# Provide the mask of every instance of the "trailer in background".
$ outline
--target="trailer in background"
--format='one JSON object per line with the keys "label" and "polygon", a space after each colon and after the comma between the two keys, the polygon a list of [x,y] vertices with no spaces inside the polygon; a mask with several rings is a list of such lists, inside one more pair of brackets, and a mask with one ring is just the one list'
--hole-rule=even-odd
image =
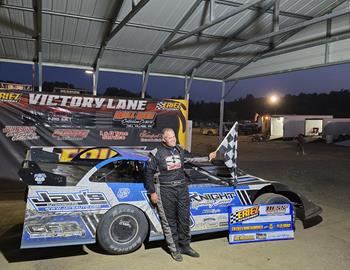
{"label": "trailer in background", "polygon": [[306,136],[322,136],[324,125],[327,120],[333,119],[333,115],[270,115],[272,116],[266,115],[262,117],[262,132],[267,135],[271,139],[277,139],[281,138],[286,139],[290,139],[295,137],[299,134],[302,134]]}
{"label": "trailer in background", "polygon": [[324,124],[324,135],[323,137],[328,141],[326,142],[330,143],[334,141],[341,141],[345,140],[350,139],[350,118],[334,118],[332,119],[327,119]]}

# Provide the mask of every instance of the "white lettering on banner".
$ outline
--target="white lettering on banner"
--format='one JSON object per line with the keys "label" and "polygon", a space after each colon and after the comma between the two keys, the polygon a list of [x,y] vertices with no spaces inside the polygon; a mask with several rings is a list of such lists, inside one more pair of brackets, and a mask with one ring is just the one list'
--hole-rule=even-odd
{"label": "white lettering on banner", "polygon": [[96,108],[101,108],[105,100],[105,98],[95,98]]}
{"label": "white lettering on banner", "polygon": [[137,100],[136,100],[129,102],[126,109],[129,110],[136,110],[137,108],[138,103]]}
{"label": "white lettering on banner", "polygon": [[38,103],[41,96],[41,94],[35,95],[30,94],[29,97],[29,104],[36,104]]}
{"label": "white lettering on banner", "polygon": [[120,100],[117,105],[116,108],[117,109],[121,109],[122,110],[126,108],[126,100]]}
{"label": "white lettering on banner", "polygon": [[83,107],[92,108],[93,98],[85,98],[83,101],[82,105],[80,106]]}
{"label": "white lettering on banner", "polygon": [[107,109],[114,109],[113,104],[113,99],[109,99],[107,105]]}
{"label": "white lettering on banner", "polygon": [[47,95],[43,95],[41,100],[40,105],[46,105]]}
{"label": "white lettering on banner", "polygon": [[49,97],[48,95],[47,104],[47,105],[52,106],[57,106],[57,103],[54,103],[53,100],[57,98],[59,98],[59,96],[54,95],[50,95]]}
{"label": "white lettering on banner", "polygon": [[147,101],[141,100],[143,101],[139,101],[139,103],[137,109],[138,110],[145,110],[146,104],[147,106]]}
{"label": "white lettering on banner", "polygon": [[62,100],[60,105],[63,106],[67,106],[67,103],[69,99],[70,101],[71,97],[67,96],[62,96],[61,98]]}
{"label": "white lettering on banner", "polygon": [[37,105],[58,106],[73,107],[94,108],[98,109],[105,105],[107,109],[118,110],[133,110],[144,111],[147,105],[147,101],[143,100],[127,99],[99,98],[89,97],[71,96],[39,94],[29,93],[29,105]]}
{"label": "white lettering on banner", "polygon": [[82,98],[80,97],[73,97],[71,101],[70,106],[75,107],[80,107],[82,102]]}

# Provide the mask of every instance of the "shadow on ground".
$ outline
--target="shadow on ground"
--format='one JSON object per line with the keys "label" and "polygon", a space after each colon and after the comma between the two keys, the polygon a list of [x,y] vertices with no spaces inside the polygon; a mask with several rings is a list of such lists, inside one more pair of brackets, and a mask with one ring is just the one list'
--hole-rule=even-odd
{"label": "shadow on ground", "polygon": [[[209,234],[192,236],[192,238],[191,242],[194,242],[206,240],[228,237],[228,232],[226,231],[222,231],[224,232],[218,232]],[[152,242],[146,240],[144,244],[145,250],[149,249],[162,248],[165,252],[169,253],[169,251],[165,242],[165,240],[152,241]],[[87,248],[92,251],[96,253],[107,255],[110,255],[105,251],[103,250],[101,246],[97,243],[96,244],[92,244],[86,245]]]}
{"label": "shadow on ground", "polygon": [[319,215],[317,216],[316,216],[308,220],[304,221],[303,220],[303,225],[304,229],[307,229],[315,226],[319,224],[323,221],[323,218]]}
{"label": "shadow on ground", "polygon": [[2,253],[9,263],[44,260],[55,258],[69,257],[89,254],[84,251],[82,245],[75,246],[53,247],[47,248],[25,249],[20,249],[21,238],[23,226],[21,224],[17,224],[3,234],[0,238],[0,249]]}
{"label": "shadow on ground", "polygon": [[9,200],[15,200],[22,199],[24,198],[24,194],[26,187],[24,183],[20,181],[15,181],[12,179],[4,178],[0,177],[0,201]]}

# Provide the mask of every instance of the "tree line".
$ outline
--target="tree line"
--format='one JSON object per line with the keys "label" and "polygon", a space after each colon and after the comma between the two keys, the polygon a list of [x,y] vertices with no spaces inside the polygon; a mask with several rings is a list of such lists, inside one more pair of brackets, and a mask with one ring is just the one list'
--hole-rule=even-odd
{"label": "tree line", "polygon": [[[280,100],[278,104],[274,106],[270,104],[265,97],[259,98],[249,94],[245,97],[237,99],[231,102],[225,102],[224,111],[224,121],[254,120],[255,113],[262,115],[267,114],[286,114],[309,115],[332,115],[338,118],[346,118],[350,117],[350,90],[341,90],[339,91],[332,91],[329,93],[318,93],[308,94],[302,93],[298,95],[286,95],[280,98]],[[205,121],[218,122],[220,111],[220,104],[211,102],[207,103],[203,101],[199,102],[194,102],[190,101],[189,119],[197,121]]]}

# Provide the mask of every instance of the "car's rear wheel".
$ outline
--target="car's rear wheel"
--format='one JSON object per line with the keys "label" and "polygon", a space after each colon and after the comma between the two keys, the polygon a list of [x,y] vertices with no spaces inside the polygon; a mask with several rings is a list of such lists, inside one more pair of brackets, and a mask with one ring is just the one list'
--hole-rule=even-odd
{"label": "car's rear wheel", "polygon": [[97,231],[97,238],[99,243],[103,249],[112,254],[125,254],[133,252],[141,246],[147,236],[149,225],[148,227],[148,222],[143,212],[137,208],[131,205],[119,205],[109,210],[103,217],[98,226]]}

